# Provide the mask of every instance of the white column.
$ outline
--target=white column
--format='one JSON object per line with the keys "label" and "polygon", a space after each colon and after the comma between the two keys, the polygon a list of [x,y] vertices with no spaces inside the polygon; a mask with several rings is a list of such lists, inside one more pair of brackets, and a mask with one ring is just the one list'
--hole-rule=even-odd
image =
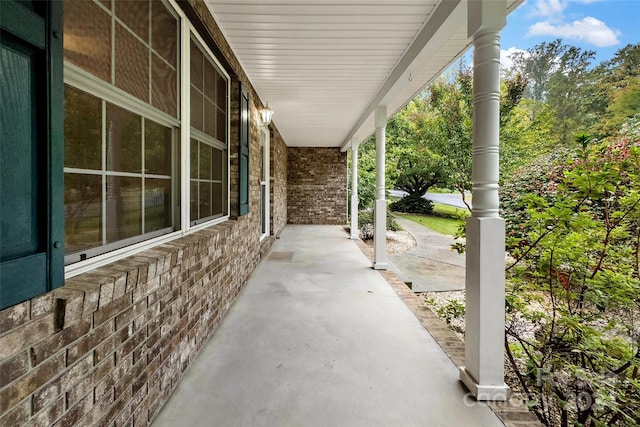
{"label": "white column", "polygon": [[506,14],[505,0],[470,0],[468,4],[469,35],[473,36],[474,54],[473,82],[474,88],[472,181],[473,213],[467,221],[466,240],[466,305],[465,366],[460,369],[460,378],[478,400],[507,400],[509,390],[504,381],[504,375],[505,233],[504,220],[499,217],[498,179],[499,175],[499,79],[500,53],[499,32],[504,27]]}
{"label": "white column", "polygon": [[355,137],[351,139],[352,162],[351,201],[351,211],[350,234],[350,238],[354,240],[359,239],[358,216],[358,154],[359,142]]}
{"label": "white column", "polygon": [[376,148],[376,198],[374,208],[374,257],[373,268],[377,270],[386,270],[388,266],[386,250],[386,216],[387,206],[385,198],[385,130],[387,122],[387,106],[380,106],[375,108]]}

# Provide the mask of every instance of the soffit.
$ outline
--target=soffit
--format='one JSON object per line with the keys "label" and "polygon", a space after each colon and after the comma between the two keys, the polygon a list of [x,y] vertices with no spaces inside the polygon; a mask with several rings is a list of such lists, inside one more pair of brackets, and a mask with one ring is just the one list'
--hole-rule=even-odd
{"label": "soffit", "polygon": [[288,146],[308,146],[341,147],[353,136],[364,138],[374,130],[372,112],[376,105],[387,105],[390,116],[434,79],[470,45],[466,32],[466,0],[233,0],[223,1],[205,0],[209,8],[263,103],[267,102],[275,112],[273,121]]}

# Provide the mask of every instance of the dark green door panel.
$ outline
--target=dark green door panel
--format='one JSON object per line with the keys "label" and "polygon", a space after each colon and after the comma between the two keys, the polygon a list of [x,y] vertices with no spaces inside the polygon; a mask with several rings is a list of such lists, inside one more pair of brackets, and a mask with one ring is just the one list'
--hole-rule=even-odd
{"label": "dark green door panel", "polygon": [[62,2],[36,2],[1,0],[0,5],[0,129],[0,310],[62,285],[64,272],[62,241],[63,231],[63,162],[62,32]]}

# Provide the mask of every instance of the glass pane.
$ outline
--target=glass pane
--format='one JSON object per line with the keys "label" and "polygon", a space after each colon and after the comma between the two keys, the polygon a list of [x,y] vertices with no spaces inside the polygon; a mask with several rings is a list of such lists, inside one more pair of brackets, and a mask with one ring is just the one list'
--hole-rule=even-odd
{"label": "glass pane", "polygon": [[148,43],[149,41],[149,1],[119,1],[115,2],[115,6],[116,16],[120,19],[134,32],[142,39]]}
{"label": "glass pane", "polygon": [[207,59],[204,64],[204,91],[205,95],[210,99],[215,102],[216,98],[215,93],[216,88],[216,84],[217,72],[213,65]]}
{"label": "glass pane", "polygon": [[223,157],[223,153],[221,150],[213,148],[212,153],[212,179],[218,181],[222,180],[223,168],[223,163],[222,165]]}
{"label": "glass pane", "polygon": [[177,72],[156,55],[152,54],[152,105],[177,118]]}
{"label": "glass pane", "polygon": [[227,119],[225,113],[219,109],[216,109],[217,118],[216,121],[216,127],[217,131],[215,137],[220,141],[226,143],[226,139]]}
{"label": "glass pane", "polygon": [[161,1],[152,1],[152,48],[173,66],[176,67],[177,63],[177,21],[168,11]]}
{"label": "glass pane", "polygon": [[215,101],[218,107],[224,112],[226,111],[226,103],[227,87],[227,83],[225,79],[219,74],[217,74],[216,83],[216,96]]}
{"label": "glass pane", "polygon": [[217,110],[214,103],[206,98],[204,100],[204,105],[205,109],[204,114],[204,132],[213,137],[216,137],[217,132],[216,125],[216,118]]}
{"label": "glass pane", "polygon": [[191,84],[202,91],[204,90],[203,82],[203,64],[204,58],[202,53],[192,39],[190,46],[190,58],[191,80]]}
{"label": "glass pane", "polygon": [[191,138],[190,145],[190,178],[198,178],[198,164],[199,144],[197,140]]}
{"label": "glass pane", "polygon": [[111,82],[111,17],[97,5],[88,1],[65,1],[64,8],[64,58],[69,61],[107,82]]}
{"label": "glass pane", "polygon": [[171,218],[171,180],[167,179],[145,179],[145,233],[166,228],[171,227],[172,223]]}
{"label": "glass pane", "polygon": [[172,133],[170,128],[161,125],[150,120],[146,119],[145,122],[145,173],[159,175],[164,175],[171,176],[172,168]]}
{"label": "glass pane", "polygon": [[198,181],[191,181],[190,184],[190,221],[194,221],[200,218],[198,214]]}
{"label": "glass pane", "polygon": [[199,167],[200,169],[199,178],[209,180],[211,179],[211,160],[212,156],[211,155],[212,147],[206,144],[202,143],[200,145],[200,152]]}
{"label": "glass pane", "polygon": [[208,217],[212,215],[211,196],[211,183],[207,182],[200,182],[199,187],[199,210],[200,218],[204,218]]}
{"label": "glass pane", "polygon": [[116,23],[115,64],[115,85],[136,97],[146,102],[149,102],[149,59],[148,48],[137,39],[127,30],[122,26]]}
{"label": "glass pane", "polygon": [[111,104],[107,104],[107,165],[107,170],[111,171],[132,172],[141,173],[142,166],[141,161],[141,117],[128,111],[115,106]]}
{"label": "glass pane", "polygon": [[102,177],[97,175],[71,174],[67,173],[64,177],[64,199],[65,221],[65,253],[69,254],[100,246],[102,242]]}
{"label": "glass pane", "polygon": [[107,176],[107,183],[106,228],[107,244],[120,240],[142,234],[141,213],[141,178],[136,178],[112,176]]}
{"label": "glass pane", "polygon": [[212,215],[219,215],[223,214],[223,189],[221,183],[212,183]]}
{"label": "glass pane", "polygon": [[201,93],[196,89],[192,85],[191,90],[191,98],[190,102],[191,110],[190,112],[191,116],[191,126],[199,130],[204,131],[203,120],[203,97]]}
{"label": "glass pane", "polygon": [[65,158],[64,165],[68,167],[101,170],[102,136],[102,105],[101,100],[71,87],[65,85],[65,107],[64,130],[64,154]]}

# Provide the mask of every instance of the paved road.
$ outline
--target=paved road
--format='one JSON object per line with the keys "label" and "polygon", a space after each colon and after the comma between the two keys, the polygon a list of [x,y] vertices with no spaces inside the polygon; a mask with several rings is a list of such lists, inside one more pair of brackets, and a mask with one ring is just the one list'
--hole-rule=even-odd
{"label": "paved road", "polygon": [[[462,208],[466,208],[459,193],[433,193],[427,192],[423,197],[436,203],[448,205]],[[402,191],[398,190],[390,190],[389,194],[395,197],[403,197],[406,193]],[[467,198],[467,202],[471,205],[471,201]]]}

